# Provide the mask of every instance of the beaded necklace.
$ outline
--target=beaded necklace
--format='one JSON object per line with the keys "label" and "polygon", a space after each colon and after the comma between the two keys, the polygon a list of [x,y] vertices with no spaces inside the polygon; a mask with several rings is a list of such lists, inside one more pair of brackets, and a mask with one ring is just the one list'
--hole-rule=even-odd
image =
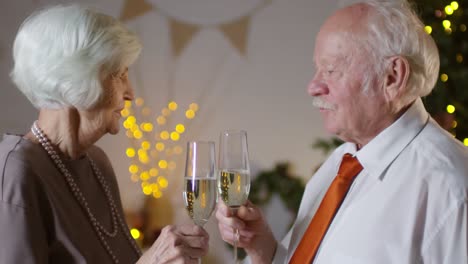
{"label": "beaded necklace", "polygon": [[112,259],[114,263],[119,263],[119,261],[110,247],[106,239],[106,236],[113,238],[117,236],[119,225],[126,238],[133,248],[137,256],[141,256],[141,251],[134,241],[130,236],[128,229],[120,214],[118,213],[116,204],[111,193],[110,188],[98,167],[88,154],[86,154],[95,176],[103,189],[106,197],[107,203],[111,211],[112,227],[112,231],[106,230],[104,226],[100,223],[92,212],[85,197],[73,178],[73,177],[69,170],[67,169],[62,160],[53,147],[50,141],[38,126],[36,120],[31,128],[32,132],[54,163],[57,168],[64,177],[72,194],[79,203],[85,214],[92,225],[100,241]]}

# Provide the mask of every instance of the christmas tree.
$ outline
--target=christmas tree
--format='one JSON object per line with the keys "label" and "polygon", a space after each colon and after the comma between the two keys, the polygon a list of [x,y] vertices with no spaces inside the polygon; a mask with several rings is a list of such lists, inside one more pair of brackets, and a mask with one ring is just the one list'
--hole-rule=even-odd
{"label": "christmas tree", "polygon": [[415,7],[425,24],[425,31],[433,37],[439,49],[440,57],[440,77],[432,93],[424,99],[425,104],[427,109],[440,125],[450,132],[458,139],[468,146],[468,111],[467,107],[468,103],[468,34],[467,30],[468,20],[468,0],[458,1],[428,0],[414,0]]}

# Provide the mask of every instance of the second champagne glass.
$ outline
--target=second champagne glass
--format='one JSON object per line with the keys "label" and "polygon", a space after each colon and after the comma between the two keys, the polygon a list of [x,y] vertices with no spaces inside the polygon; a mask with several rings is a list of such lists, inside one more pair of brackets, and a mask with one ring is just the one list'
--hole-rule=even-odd
{"label": "second champagne glass", "polygon": [[[231,210],[233,214],[236,214],[238,208],[242,205],[246,203],[250,189],[250,171],[248,150],[247,141],[247,133],[242,130],[228,130],[222,132],[220,136],[219,163],[218,168],[219,172],[218,185],[218,190],[221,198]],[[237,263],[237,244],[239,240],[239,232],[237,228],[234,231],[235,236],[234,241],[234,262]]]}

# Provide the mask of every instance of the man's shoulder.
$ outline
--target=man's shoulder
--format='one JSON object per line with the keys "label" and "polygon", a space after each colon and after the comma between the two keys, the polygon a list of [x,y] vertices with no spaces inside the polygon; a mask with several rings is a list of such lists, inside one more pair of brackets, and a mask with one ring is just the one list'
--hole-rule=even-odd
{"label": "man's shoulder", "polygon": [[440,190],[444,189],[450,192],[460,199],[466,200],[468,197],[468,148],[450,134],[441,128],[432,120],[431,120],[426,127],[405,152],[402,157],[407,162],[413,162],[414,169],[421,172],[418,176],[429,185],[437,185]]}

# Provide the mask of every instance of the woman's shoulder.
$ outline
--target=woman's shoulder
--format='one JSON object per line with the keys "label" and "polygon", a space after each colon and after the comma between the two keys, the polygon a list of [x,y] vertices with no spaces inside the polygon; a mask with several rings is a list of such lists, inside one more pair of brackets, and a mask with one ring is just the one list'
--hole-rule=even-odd
{"label": "woman's shoulder", "polygon": [[35,163],[41,164],[41,153],[35,144],[30,142],[19,135],[13,135],[5,134],[0,144],[0,198],[2,202],[12,204],[18,206],[23,206],[27,207],[29,202],[33,201],[37,195],[39,186],[38,178],[35,174]]}

